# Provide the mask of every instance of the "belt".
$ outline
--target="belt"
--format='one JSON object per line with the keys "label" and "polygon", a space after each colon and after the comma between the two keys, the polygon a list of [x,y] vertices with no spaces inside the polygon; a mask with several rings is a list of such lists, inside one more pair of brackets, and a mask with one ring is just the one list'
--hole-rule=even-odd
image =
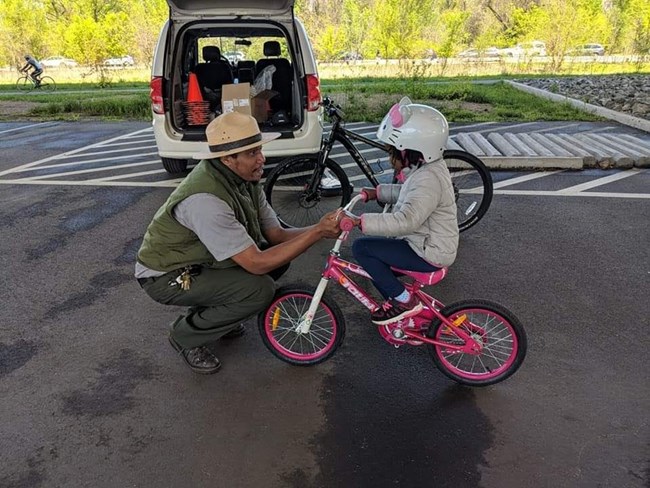
{"label": "belt", "polygon": [[152,277],[148,277],[150,278],[137,278],[137,281],[141,287],[143,287],[145,283],[146,283],[155,279]]}

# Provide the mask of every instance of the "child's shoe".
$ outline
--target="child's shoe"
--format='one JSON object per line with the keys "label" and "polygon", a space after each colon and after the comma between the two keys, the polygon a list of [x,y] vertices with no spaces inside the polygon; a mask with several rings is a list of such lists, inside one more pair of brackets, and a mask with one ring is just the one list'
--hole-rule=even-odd
{"label": "child's shoe", "polygon": [[419,299],[412,293],[409,301],[405,303],[400,302],[393,298],[386,301],[381,307],[371,314],[371,319],[374,324],[379,325],[384,325],[417,315],[423,310],[423,306]]}

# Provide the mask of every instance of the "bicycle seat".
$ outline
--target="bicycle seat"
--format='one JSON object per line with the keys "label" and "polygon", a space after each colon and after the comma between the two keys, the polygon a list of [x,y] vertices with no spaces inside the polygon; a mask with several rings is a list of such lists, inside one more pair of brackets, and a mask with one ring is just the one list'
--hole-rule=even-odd
{"label": "bicycle seat", "polygon": [[412,278],[416,281],[424,285],[432,285],[436,284],[444,279],[449,268],[445,267],[433,272],[420,272],[398,269],[400,268],[391,267],[392,270],[404,275],[408,276]]}

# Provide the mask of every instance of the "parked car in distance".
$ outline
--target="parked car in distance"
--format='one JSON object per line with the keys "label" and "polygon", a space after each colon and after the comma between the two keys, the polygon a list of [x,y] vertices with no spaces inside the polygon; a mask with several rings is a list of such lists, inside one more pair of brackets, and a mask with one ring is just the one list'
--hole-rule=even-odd
{"label": "parked car in distance", "polygon": [[577,47],[568,51],[567,54],[577,56],[591,56],[589,55],[603,56],[605,53],[605,49],[601,44],[593,43],[589,43]]}
{"label": "parked car in distance", "polygon": [[352,61],[358,61],[363,59],[362,55],[357,52],[354,51],[350,52],[345,52],[341,54],[340,59],[347,62]]}
{"label": "parked car in distance", "polygon": [[225,58],[229,61],[234,65],[235,65],[240,61],[245,59],[245,54],[239,51],[234,51],[232,52],[227,52],[223,54]]}
{"label": "parked car in distance", "polygon": [[489,47],[487,48],[481,52],[482,57],[487,58],[496,58],[500,57],[500,52],[498,48],[494,47]]}
{"label": "parked car in distance", "polygon": [[482,50],[475,48],[470,48],[463,51],[458,54],[457,57],[467,59],[474,59],[485,58],[483,59],[497,58],[501,55],[498,49],[494,47],[490,47]]}
{"label": "parked car in distance", "polygon": [[134,66],[134,60],[130,55],[126,55],[121,57],[116,58],[112,58],[106,59],[103,63],[104,66]]}
{"label": "parked car in distance", "polygon": [[60,56],[50,57],[45,59],[40,62],[45,67],[55,68],[64,67],[75,67],[79,65],[74,59],[67,58]]}
{"label": "parked car in distance", "polygon": [[468,59],[469,58],[477,58],[479,57],[479,53],[478,49],[474,48],[469,48],[457,54],[457,57],[462,58]]}
{"label": "parked car in distance", "polygon": [[520,43],[512,47],[499,50],[500,56],[519,58],[523,57],[546,56],[546,44],[542,41],[532,41],[530,42],[526,42]]}

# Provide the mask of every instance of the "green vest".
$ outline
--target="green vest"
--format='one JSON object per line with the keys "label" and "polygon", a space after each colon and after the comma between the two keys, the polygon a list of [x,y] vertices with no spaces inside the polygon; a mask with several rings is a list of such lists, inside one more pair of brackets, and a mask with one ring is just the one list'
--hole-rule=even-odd
{"label": "green vest", "polygon": [[259,220],[259,199],[262,189],[259,184],[244,181],[217,159],[201,161],[171,194],[164,205],[158,210],[148,228],[137,256],[137,261],[150,269],[167,272],[193,264],[199,264],[218,269],[237,266],[232,259],[217,261],[199,239],[196,234],[176,221],[172,213],[176,205],[193,194],[202,193],[210,193],[221,199],[233,210],[238,221],[246,228],[247,232],[260,248],[264,242]]}

